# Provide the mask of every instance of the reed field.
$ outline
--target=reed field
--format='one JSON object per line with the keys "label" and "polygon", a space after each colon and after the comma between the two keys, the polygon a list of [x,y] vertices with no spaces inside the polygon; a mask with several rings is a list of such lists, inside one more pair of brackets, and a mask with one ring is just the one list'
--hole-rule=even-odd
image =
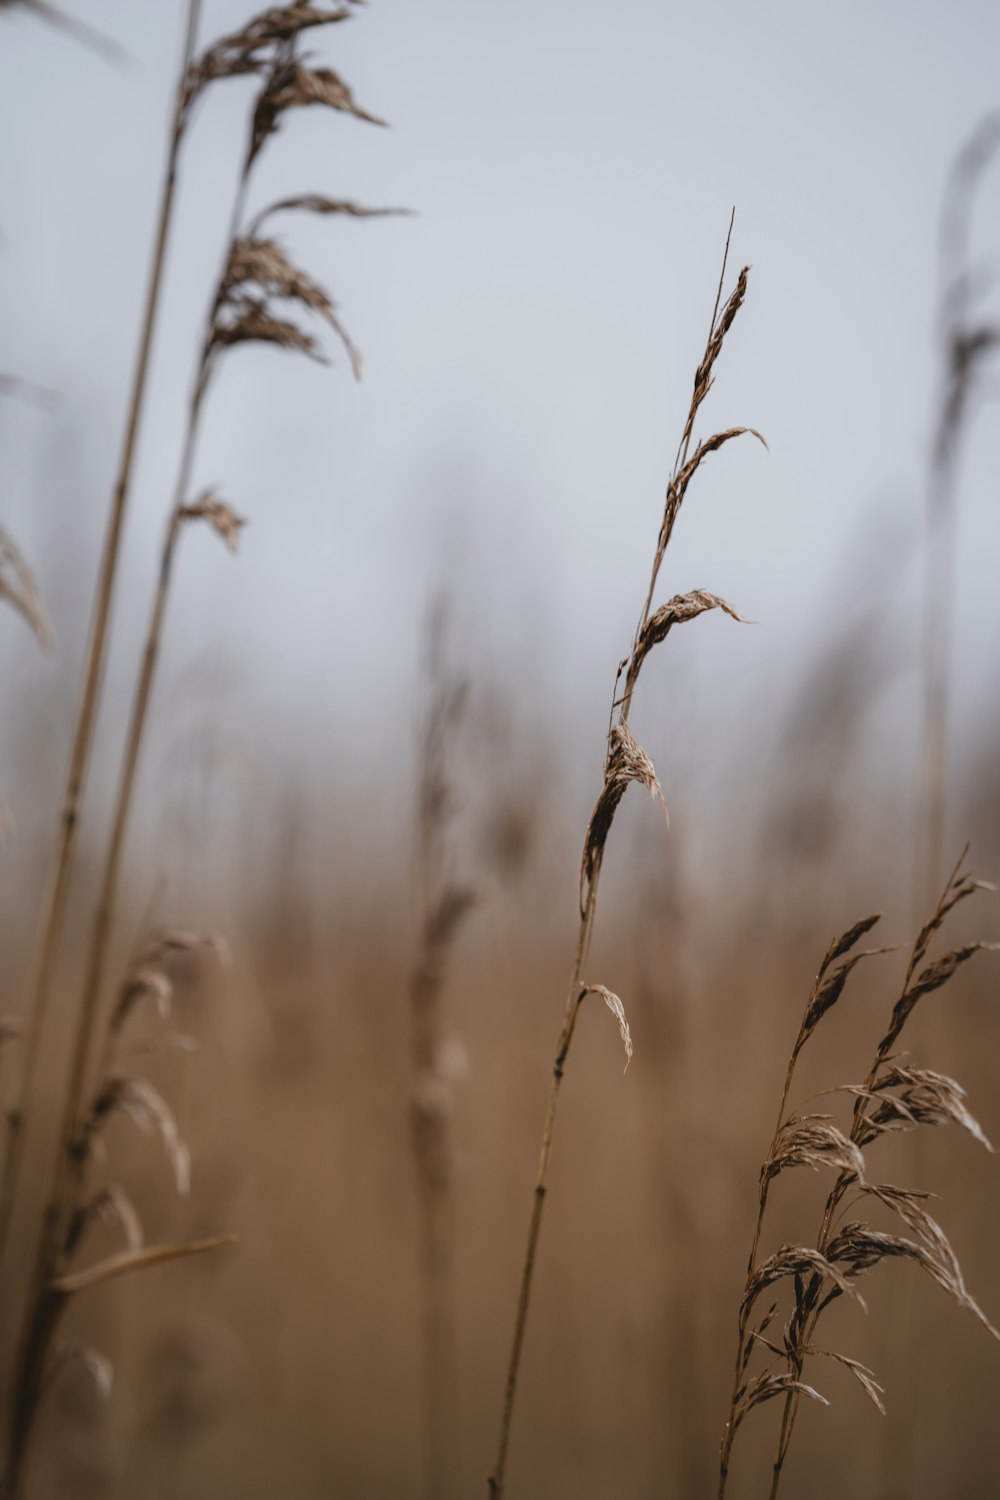
{"label": "reed field", "polygon": [[825,19],[768,0],[759,19],[732,5],[676,17],[644,0],[508,12],[394,0],[171,0],[145,10],[118,0],[0,0],[0,701],[0,1494],[3,1498],[481,1500],[988,1500],[1000,1486],[994,1434],[1000,1394],[1000,807],[995,493],[1000,382],[1000,103],[992,71],[1000,24],[985,8],[924,5],[892,20],[856,5]]}

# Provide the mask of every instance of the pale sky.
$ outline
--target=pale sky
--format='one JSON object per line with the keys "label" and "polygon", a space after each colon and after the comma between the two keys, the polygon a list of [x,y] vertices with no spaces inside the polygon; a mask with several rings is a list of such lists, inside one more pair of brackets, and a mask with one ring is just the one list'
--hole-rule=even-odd
{"label": "pale sky", "polygon": [[[414,209],[413,219],[280,224],[282,240],[333,293],[367,363],[363,382],[268,349],[235,352],[213,393],[196,472],[252,519],[236,561],[207,534],[185,538],[146,773],[206,707],[258,756],[277,743],[306,740],[313,763],[343,769],[362,725],[376,747],[357,758],[371,787],[386,784],[413,731],[415,636],[431,580],[452,569],[470,643],[495,673],[516,674],[527,714],[546,684],[547,708],[568,725],[593,780],[610,683],[642,602],[667,477],[708,322],[731,205],[737,205],[731,269],[751,263],[750,293],[723,357],[702,430],[746,422],[765,433],[771,454],[749,441],[713,458],[688,498],[661,592],[709,587],[759,623],[749,632],[713,618],[693,626],[677,664],[699,741],[740,734],[750,762],[762,761],[809,641],[884,585],[901,638],[916,628],[917,564],[880,565],[887,528],[902,555],[918,531],[934,380],[933,308],[938,207],[947,168],[962,139],[999,102],[1000,10],[991,0],[667,5],[651,0],[545,0],[499,6],[460,0],[374,0],[349,24],[320,35],[315,48],[391,131],[315,109],[291,117],[265,151],[252,202],[309,190]],[[13,618],[0,618],[0,661],[7,679],[47,704],[60,671],[75,681],[134,350],[182,21],[180,0],[66,0],[66,8],[119,40],[133,60],[116,69],[17,9],[0,20],[0,364],[61,393],[55,415],[0,405],[0,516],[31,554],[60,636],[59,666],[36,659]],[[186,146],[165,299],[128,530],[111,696],[130,684],[173,471],[197,328],[216,272],[252,85],[240,79],[214,88]],[[995,406],[976,421],[962,479],[959,721],[967,722],[995,679],[998,439]],[[917,716],[916,679],[906,677],[886,695],[882,731],[906,738]],[[980,199],[976,242],[1000,252],[1000,162]],[[242,0],[206,0],[203,41],[237,27],[252,11]],[[45,751],[57,780],[66,751],[58,734]],[[6,725],[0,754],[19,763]]]}

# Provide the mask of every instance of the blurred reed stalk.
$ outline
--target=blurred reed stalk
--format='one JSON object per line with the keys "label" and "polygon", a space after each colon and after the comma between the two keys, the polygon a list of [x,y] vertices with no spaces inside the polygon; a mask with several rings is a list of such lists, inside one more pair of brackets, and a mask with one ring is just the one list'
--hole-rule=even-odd
{"label": "blurred reed stalk", "polygon": [[922,781],[918,828],[917,908],[924,911],[941,881],[947,806],[947,750],[949,695],[955,611],[958,471],[973,398],[979,394],[983,368],[1000,344],[1000,324],[989,322],[981,307],[984,292],[995,282],[995,275],[970,257],[972,211],[981,179],[1000,147],[1000,115],[993,114],[981,123],[956,157],[947,182],[941,218],[939,335],[942,349],[941,393],[931,452],[926,505],[923,652],[924,705]]}
{"label": "blurred reed stalk", "polygon": [[182,56],[148,284],[144,301],[138,352],[128,404],[123,442],[114,486],[95,595],[81,690],[59,820],[54,866],[43,908],[40,938],[24,1021],[19,1067],[6,1117],[3,1162],[0,1172],[0,1281],[23,1157],[27,1104],[33,1089],[60,941],[100,696],[121,541],[159,303],[186,115],[184,104],[187,75],[194,53],[201,0],[189,0]]}
{"label": "blurred reed stalk", "polygon": [[[207,946],[225,960],[227,951],[218,939],[176,932],[162,934],[149,941],[125,973],[107,1023],[102,1064],[73,1140],[73,1190],[69,1198],[68,1213],[48,1276],[41,1282],[25,1335],[12,1390],[0,1493],[12,1500],[21,1493],[32,1434],[43,1397],[68,1361],[81,1360],[102,1397],[110,1397],[114,1368],[104,1354],[73,1339],[55,1339],[74,1297],[121,1276],[233,1244],[235,1236],[224,1234],[177,1244],[147,1245],[138,1212],[124,1188],[113,1180],[97,1186],[90,1180],[93,1163],[104,1159],[103,1133],[111,1120],[124,1115],[144,1132],[160,1135],[180,1195],[189,1193],[191,1158],[172,1110],[152,1082],[134,1071],[134,1059],[169,1046],[193,1050],[193,1039],[168,1033],[123,1050],[123,1037],[135,1012],[154,1005],[164,1023],[170,1018],[173,984],[168,970],[175,957]],[[97,1224],[119,1230],[126,1248],[80,1267],[77,1260]]]}
{"label": "blurred reed stalk", "polygon": [[83,1104],[93,1052],[109,942],[112,934],[127,831],[179,538],[188,521],[205,521],[233,551],[244,520],[227,504],[209,490],[191,499],[189,489],[206,396],[221,354],[242,343],[265,343],[327,362],[315,335],[275,309],[275,303],[290,303],[296,311],[318,314],[332,328],[346,348],[355,376],[360,378],[360,356],[339,321],[330,295],[290,261],[276,242],[261,236],[263,222],[275,214],[294,211],[359,218],[394,211],[365,209],[353,203],[316,194],[285,198],[261,211],[245,230],[241,229],[251,168],[288,111],[317,104],[380,125],[384,122],[360,109],[344,81],[330,69],[309,67],[294,58],[300,33],[351,18],[355,1],[322,10],[308,0],[295,0],[289,5],[262,12],[238,32],[219,41],[185,71],[179,96],[177,131],[181,134],[203,92],[219,78],[252,75],[262,80],[252,116],[246,153],[237,180],[222,272],[207,315],[142,658],[132,704],[80,1004],[73,1029],[68,1080],[62,1100],[60,1143],[42,1224],[14,1390],[14,1415],[7,1471],[8,1491],[17,1493],[26,1442],[19,1413],[27,1412],[29,1429],[52,1336],[53,1298],[64,1280],[62,1267],[80,1194],[87,1123]]}
{"label": "blurred reed stalk", "polygon": [[[5,529],[0,525],[0,599],[10,606],[30,628],[43,652],[50,653],[53,648],[53,638],[42,604],[33,573],[22,553]],[[0,794],[0,852],[12,844],[14,839],[14,823],[4,798]],[[0,1019],[0,1048],[22,1036],[22,1026],[19,1018],[3,1015]]]}
{"label": "blurred reed stalk", "polygon": [[110,61],[121,62],[126,58],[126,53],[118,44],[97,29],[58,8],[47,0],[0,0],[0,11],[20,6],[56,28],[64,31],[75,40]]}
{"label": "blurred reed stalk", "polygon": [[[704,1177],[700,1171],[677,1172],[676,1161],[695,1151],[709,1128],[710,1103],[697,1081],[712,1064],[704,1058],[706,1009],[699,1004],[691,918],[696,908],[695,883],[681,830],[671,830],[671,861],[663,862],[659,850],[644,842],[636,875],[633,946],[638,958],[638,977],[633,1012],[642,1040],[643,1067],[636,1084],[644,1093],[642,1134],[645,1145],[647,1193],[653,1216],[654,1256],[665,1268],[659,1317],[652,1308],[646,1326],[651,1335],[650,1388],[669,1409],[670,1419],[661,1423],[649,1461],[675,1474],[674,1500],[703,1500],[706,1445],[706,1389],[715,1376],[709,1374],[708,1279],[705,1274],[704,1219],[706,1210]],[[686,1350],[683,1365],[678,1364],[677,1349]]]}
{"label": "blurred reed stalk", "polygon": [[[356,377],[360,379],[360,356],[339,321],[329,295],[289,260],[276,243],[259,236],[264,221],[274,213],[292,211],[360,216],[377,212],[316,195],[285,199],[262,210],[244,232],[241,225],[253,165],[286,111],[316,103],[380,124],[356,105],[346,85],[328,69],[309,69],[291,57],[300,30],[347,17],[342,9],[326,15],[301,4],[261,15],[242,32],[217,44],[189,71],[183,108],[188,112],[203,89],[216,78],[250,71],[265,74],[252,119],[247,150],[237,181],[223,267],[207,316],[188,412],[187,422],[138,679],[135,689],[74,1040],[63,1117],[62,1139],[70,1142],[81,1105],[119,887],[124,847],[179,540],[189,521],[206,521],[233,552],[244,520],[212,491],[189,499],[192,470],[208,392],[221,354],[237,345],[258,342],[304,354],[322,363],[327,362],[314,335],[274,310],[275,301],[286,301],[324,318],[345,345]],[[65,1191],[56,1189],[51,1210],[57,1221],[65,1211]]]}
{"label": "blurred reed stalk", "polygon": [[50,652],[53,648],[53,637],[44,611],[34,575],[21,551],[6,530],[0,525],[0,598],[18,614],[28,626],[43,651]]}
{"label": "blurred reed stalk", "polygon": [[[503,1395],[496,1460],[488,1485],[492,1498],[504,1495],[508,1449],[547,1187],[549,1166],[561,1085],[581,1005],[588,994],[599,993],[618,1020],[628,1060],[632,1057],[631,1039],[621,1000],[606,988],[584,981],[596,913],[597,893],[604,848],[617,807],[631,782],[639,783],[665,808],[652,760],[633,738],[627,717],[643,660],[676,626],[717,607],[736,620],[743,618],[724,600],[701,589],[676,596],[652,613],[653,600],[660,571],[688,486],[704,459],[734,438],[749,432],[764,442],[756,430],[742,426],[719,432],[691,447],[697,414],[713,383],[713,371],[726,336],[745,298],[749,268],[741,270],[734,290],[720,310],[729,246],[728,238],[705,351],[695,373],[693,392],[666,495],[665,506],[645,600],[629,655],[620,663],[615,680],[604,765],[603,784],[586,832],[580,874],[580,920],[543,1126],[526,1249],[515,1310],[512,1340]],[[620,698],[617,691],[624,673],[626,682]]]}
{"label": "blurred reed stalk", "polygon": [[455,1252],[454,1155],[451,1120],[458,1049],[443,1006],[449,956],[460,931],[476,904],[476,893],[454,874],[448,835],[457,803],[448,765],[465,711],[469,682],[448,664],[446,648],[447,607],[440,598],[431,611],[427,634],[428,708],[420,745],[418,797],[418,864],[421,899],[420,946],[411,982],[412,1128],[419,1191],[422,1373],[424,1420],[423,1490],[426,1500],[448,1500],[455,1487],[455,1464],[459,1433],[454,1270]]}
{"label": "blurred reed stalk", "polygon": [[[989,1149],[989,1143],[964,1103],[964,1091],[952,1077],[907,1063],[894,1050],[913,1012],[923,997],[944,987],[976,952],[1000,946],[980,941],[963,945],[927,962],[931,944],[953,909],[980,889],[995,889],[964,871],[964,853],[913,944],[902,988],[863,1085],[840,1085],[825,1092],[854,1100],[850,1133],[843,1132],[828,1114],[785,1114],[798,1055],[821,1022],[839,1001],[851,972],[862,959],[885,950],[851,951],[880,918],[876,915],[863,919],[830,945],[809,997],[789,1063],[775,1130],[760,1176],[758,1213],[740,1310],[733,1393],[720,1451],[719,1500],[725,1495],[735,1434],[750,1411],[772,1399],[782,1398],[783,1407],[769,1490],[770,1500],[777,1497],[802,1396],[827,1404],[826,1398],[802,1378],[808,1357],[827,1357],[849,1370],[882,1415],[882,1389],[871,1370],[845,1354],[817,1347],[813,1341],[822,1312],[843,1294],[863,1304],[854,1282],[885,1259],[911,1259],[996,1337],[1000,1337],[966,1289],[959,1262],[941,1226],[922,1208],[928,1192],[870,1180],[864,1151],[887,1133],[957,1123]],[[835,1169],[838,1175],[825,1203],[815,1247],[787,1244],[761,1259],[760,1247],[770,1185],[781,1172],[797,1166]],[[775,1301],[753,1328],[750,1318],[763,1291],[790,1281],[793,1287],[792,1309],[778,1344],[768,1335],[781,1301]],[[880,1208],[900,1221],[914,1238],[889,1233],[859,1219],[841,1222],[843,1214],[861,1204]],[[759,1350],[772,1356],[755,1375],[750,1365]]]}

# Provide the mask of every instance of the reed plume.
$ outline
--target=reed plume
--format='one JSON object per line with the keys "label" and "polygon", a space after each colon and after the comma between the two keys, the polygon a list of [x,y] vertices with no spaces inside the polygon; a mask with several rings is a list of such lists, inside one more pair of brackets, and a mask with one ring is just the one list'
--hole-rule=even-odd
{"label": "reed plume", "polygon": [[[944,1232],[923,1206],[927,1192],[876,1181],[869,1173],[867,1153],[887,1133],[956,1123],[989,1149],[989,1143],[966,1106],[962,1087],[947,1075],[911,1064],[895,1050],[910,1018],[923,997],[942,988],[976,952],[1000,945],[974,941],[929,959],[930,946],[953,909],[981,889],[995,889],[965,871],[963,856],[913,943],[903,983],[863,1084],[839,1085],[828,1092],[843,1095],[854,1103],[850,1126],[843,1130],[829,1114],[785,1113],[798,1057],[827,1013],[839,1002],[851,973],[863,959],[887,949],[852,951],[879,920],[878,914],[859,921],[829,947],[812,989],[789,1061],[776,1127],[760,1174],[758,1212],[740,1308],[733,1390],[720,1453],[718,1499],[725,1497],[735,1435],[753,1408],[780,1397],[783,1409],[770,1483],[771,1500],[777,1496],[802,1397],[829,1404],[821,1393],[804,1379],[806,1364],[814,1357],[830,1358],[851,1372],[872,1404],[883,1414],[882,1388],[873,1372],[852,1357],[818,1347],[814,1342],[818,1323],[825,1309],[843,1295],[862,1301],[856,1282],[867,1271],[887,1259],[910,1259],[997,1337],[997,1333],[966,1288],[958,1260]],[[770,1186],[781,1173],[796,1166],[835,1170],[836,1177],[825,1203],[815,1246],[786,1244],[763,1257],[761,1242]],[[759,1317],[756,1310],[763,1292],[791,1284],[792,1306],[780,1336],[771,1330],[781,1305],[780,1297]],[[878,1205],[909,1233],[887,1232],[859,1216],[843,1221],[850,1209],[866,1212]]]}
{"label": "reed plume", "polygon": [[[493,1498],[504,1495],[509,1443],[546,1194],[560,1089],[581,1006],[588,995],[599,993],[618,1020],[628,1063],[633,1048],[621,1000],[605,987],[588,982],[585,976],[596,913],[598,886],[605,847],[615,813],[630,783],[643,786],[666,811],[652,760],[634,738],[627,719],[643,661],[674,627],[718,607],[735,619],[741,618],[724,599],[700,589],[674,597],[654,612],[653,603],[661,567],[689,486],[705,459],[733,439],[749,432],[763,442],[754,428],[738,427],[718,432],[692,446],[696,419],[714,381],[714,370],[726,337],[746,297],[749,269],[743,268],[729,297],[721,303],[729,245],[728,238],[706,346],[695,373],[692,396],[669,483],[646,595],[629,654],[620,664],[615,678],[601,789],[587,828],[581,861],[579,927],[543,1126],[526,1250],[520,1276],[511,1347],[503,1393],[496,1459],[488,1487]],[[624,690],[618,692],[624,674]]]}
{"label": "reed plume", "polygon": [[59,814],[54,864],[43,906],[40,935],[23,1023],[23,1046],[5,1123],[2,1164],[0,1168],[0,1279],[2,1275],[12,1212],[23,1160],[26,1106],[35,1085],[43,1031],[50,1001],[55,964],[63,931],[66,907],[99,704],[121,545],[166,259],[184,129],[185,82],[194,52],[201,0],[188,0],[180,78],[177,87],[137,355],[97,582],[84,664],[82,685]]}
{"label": "reed plume", "polygon": [[[130,1020],[139,1010],[153,1005],[163,1027],[169,1022],[174,988],[171,969],[177,955],[208,950],[225,959],[227,951],[214,936],[206,939],[187,932],[167,932],[151,937],[126,971],[107,1023],[102,1065],[73,1139],[66,1193],[67,1211],[44,1285],[35,1301],[19,1360],[7,1432],[2,1493],[13,1500],[21,1491],[35,1420],[44,1397],[63,1368],[74,1359],[83,1362],[102,1397],[111,1395],[113,1370],[108,1356],[76,1340],[57,1337],[75,1296],[115,1278],[227,1246],[236,1238],[227,1233],[185,1243],[147,1245],[140,1216],[123,1186],[114,1180],[94,1182],[94,1169],[107,1158],[103,1137],[108,1124],[118,1116],[129,1119],[143,1134],[159,1136],[179,1195],[188,1195],[191,1179],[191,1157],[172,1109],[156,1087],[135,1068],[136,1060],[161,1046],[193,1046],[191,1038],[179,1038],[163,1030],[153,1043],[125,1048]],[[125,1248],[99,1260],[79,1264],[93,1230],[99,1224],[120,1233]]]}
{"label": "reed plume", "polygon": [[[188,55],[177,98],[174,139],[181,137],[202,94],[218,78],[253,75],[260,80],[244,160],[237,176],[230,227],[219,281],[209,306],[189,403],[186,427],[143,653],[132,703],[79,1007],[73,1023],[69,1075],[61,1105],[60,1147],[50,1188],[33,1274],[15,1385],[7,1484],[13,1494],[20,1480],[25,1444],[41,1384],[44,1357],[51,1340],[53,1297],[63,1287],[63,1262],[73,1220],[83,1139],[87,1131],[87,1079],[92,1065],[108,947],[113,927],[127,832],[179,539],[190,523],[209,525],[232,551],[244,519],[213,490],[191,495],[191,481],[206,396],[224,353],[241,344],[264,343],[326,361],[318,336],[302,319],[314,314],[327,322],[344,346],[356,376],[360,375],[360,355],[344,329],[328,292],[297,267],[277,243],[261,236],[258,228],[272,211],[266,207],[246,230],[242,223],[252,167],[289,112],[313,103],[370,120],[332,69],[309,67],[294,56],[300,33],[349,18],[354,8],[297,2],[268,10],[190,62],[195,6],[189,12]],[[336,199],[282,199],[272,209],[335,212]],[[102,585],[102,609],[110,602]],[[85,695],[90,714],[95,700]]]}

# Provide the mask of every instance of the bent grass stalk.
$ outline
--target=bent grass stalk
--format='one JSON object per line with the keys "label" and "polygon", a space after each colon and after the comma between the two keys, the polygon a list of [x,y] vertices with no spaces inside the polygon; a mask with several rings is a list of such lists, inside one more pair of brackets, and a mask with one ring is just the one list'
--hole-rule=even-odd
{"label": "bent grass stalk", "polygon": [[[693,392],[666,495],[665,506],[646,595],[630,654],[620,665],[615,682],[604,768],[604,783],[586,832],[581,868],[580,920],[542,1131],[529,1226],[516,1303],[512,1339],[503,1393],[496,1459],[489,1481],[489,1494],[497,1500],[504,1494],[510,1437],[548,1182],[548,1175],[561,1086],[581,1004],[588,993],[599,990],[619,1020],[628,1057],[632,1051],[621,1002],[602,987],[586,984],[585,975],[593,932],[603,851],[615,812],[630,782],[638,782],[663,803],[653,763],[632,737],[627,718],[641,665],[653,647],[664,640],[672,627],[718,606],[735,619],[740,618],[727,602],[700,589],[674,598],[651,614],[661,566],[689,484],[706,456],[747,431],[764,441],[752,428],[734,428],[715,434],[690,451],[696,418],[713,380],[713,369],[727,334],[746,296],[748,268],[741,270],[736,287],[720,311],[732,224],[731,220],[706,348],[695,374]],[[623,672],[626,684],[621,698],[616,697]]]}
{"label": "bent grass stalk", "polygon": [[0,1174],[0,1279],[23,1157],[26,1107],[35,1081],[41,1039],[49,1006],[55,963],[62,934],[69,885],[97,715],[122,536],[163,277],[185,121],[184,101],[187,75],[194,53],[201,0],[189,0],[181,70],[177,90],[136,362],[96,590],[81,690],[59,820],[54,868],[44,905],[41,934],[23,1027],[23,1045],[5,1125],[3,1163]]}

